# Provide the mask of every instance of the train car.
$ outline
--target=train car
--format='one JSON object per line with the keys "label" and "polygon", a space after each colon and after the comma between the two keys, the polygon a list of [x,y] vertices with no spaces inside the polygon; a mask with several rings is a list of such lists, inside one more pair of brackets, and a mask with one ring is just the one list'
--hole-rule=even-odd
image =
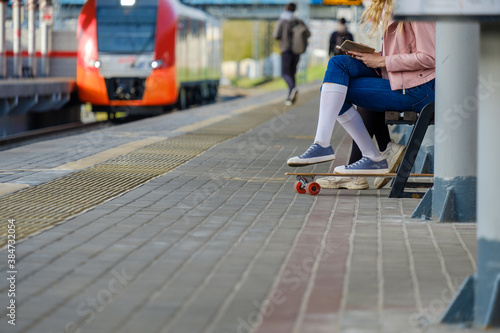
{"label": "train car", "polygon": [[125,110],[128,114],[157,113],[175,106],[182,110],[190,105],[214,100],[217,94],[222,56],[220,22],[201,11],[181,4],[176,0],[88,0],[82,8],[78,21],[77,34],[77,80],[78,94],[81,101],[91,103],[94,110],[104,110],[112,113]]}

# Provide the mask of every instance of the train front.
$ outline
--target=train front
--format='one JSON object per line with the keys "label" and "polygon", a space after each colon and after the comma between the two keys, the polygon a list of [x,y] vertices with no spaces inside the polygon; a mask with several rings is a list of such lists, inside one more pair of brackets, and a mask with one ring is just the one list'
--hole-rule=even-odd
{"label": "train front", "polygon": [[175,56],[176,14],[168,0],[88,0],[82,9],[79,19],[77,35],[78,42],[77,81],[79,97],[82,102],[88,102],[97,107],[113,108],[141,106],[159,106],[172,105],[177,101],[178,85],[176,81]]}

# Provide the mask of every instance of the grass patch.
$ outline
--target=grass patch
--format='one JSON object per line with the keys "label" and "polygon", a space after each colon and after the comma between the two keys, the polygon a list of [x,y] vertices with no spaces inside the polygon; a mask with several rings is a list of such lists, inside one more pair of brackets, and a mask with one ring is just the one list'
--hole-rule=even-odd
{"label": "grass patch", "polygon": [[307,69],[306,78],[306,82],[323,81],[324,76],[326,68],[326,65],[317,65],[315,66],[311,66]]}
{"label": "grass patch", "polygon": [[[282,78],[272,78],[267,80],[263,78],[259,79],[240,78],[232,80],[232,84],[236,87],[245,89],[256,88],[268,91],[279,90],[288,88],[285,82]],[[317,81],[321,82],[323,79],[326,66],[320,65],[315,66],[311,66],[307,69],[304,83],[303,80],[298,74],[297,77],[299,85],[305,83],[309,83]]]}
{"label": "grass patch", "polygon": [[231,81],[233,86],[235,86],[239,88],[254,88],[263,86],[274,81],[272,78],[265,78],[253,79],[242,77],[244,78],[234,79]]}

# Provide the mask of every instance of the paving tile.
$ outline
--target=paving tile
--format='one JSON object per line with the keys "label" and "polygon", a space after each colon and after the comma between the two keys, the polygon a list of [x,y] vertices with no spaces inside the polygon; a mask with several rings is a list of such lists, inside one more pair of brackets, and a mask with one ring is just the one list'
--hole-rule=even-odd
{"label": "paving tile", "polygon": [[[435,323],[463,278],[475,271],[476,224],[437,224],[409,219],[419,200],[387,198],[390,189],[358,191],[324,189],[319,196],[297,195],[293,189],[294,179],[283,174],[292,170],[284,164],[287,158],[300,153],[309,146],[315,128],[318,105],[317,94],[306,92],[295,106],[286,114],[218,145],[168,173],[18,244],[19,262],[19,324],[11,332],[59,332],[80,329],[84,332],[253,332],[317,332],[376,333],[451,332],[453,328]],[[52,171],[32,171],[38,168],[46,170],[136,140],[153,136],[179,136],[175,128],[251,105],[254,101],[250,98],[238,102],[208,106],[126,124],[0,152],[0,170],[11,169],[13,174],[1,174],[0,179],[42,183],[60,175]],[[339,128],[332,139],[338,157],[333,166],[345,163],[351,142]],[[333,165],[325,163],[307,169],[326,173]],[[268,102],[283,96],[281,91],[260,96]],[[0,279],[0,293],[5,293],[9,283]],[[276,131],[276,119],[287,125]]]}

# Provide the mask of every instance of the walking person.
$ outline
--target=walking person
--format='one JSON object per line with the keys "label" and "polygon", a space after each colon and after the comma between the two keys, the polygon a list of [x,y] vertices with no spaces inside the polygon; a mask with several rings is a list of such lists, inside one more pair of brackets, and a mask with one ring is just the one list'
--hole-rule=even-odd
{"label": "walking person", "polygon": [[357,173],[382,174],[389,171],[388,159],[376,148],[354,104],[372,111],[383,112],[387,110],[401,111],[410,110],[418,111],[435,99],[435,22],[397,22],[392,20],[393,0],[374,0],[363,14],[362,21],[373,23],[372,34],[381,26],[383,30],[383,38],[382,53],[366,53],[350,52],[346,55],[332,57],[329,61],[322,87],[320,97],[319,116],[314,143],[301,155],[290,158],[287,162],[289,166],[301,166],[330,161],[336,158],[330,142],[335,123],[339,122],[358,145],[363,157],[356,162],[335,168],[335,173],[346,175]]}
{"label": "walking person", "polygon": [[[288,96],[285,102],[285,105],[292,105],[296,100],[298,92],[296,85],[296,78],[297,66],[300,59],[300,54],[304,52],[307,45],[307,39],[311,34],[309,30],[303,21],[295,17],[296,4],[292,2],[287,4],[284,11],[280,16],[273,33],[273,38],[280,41],[281,61],[281,68],[282,76],[288,86]],[[300,31],[295,33],[294,37],[294,31]]]}

